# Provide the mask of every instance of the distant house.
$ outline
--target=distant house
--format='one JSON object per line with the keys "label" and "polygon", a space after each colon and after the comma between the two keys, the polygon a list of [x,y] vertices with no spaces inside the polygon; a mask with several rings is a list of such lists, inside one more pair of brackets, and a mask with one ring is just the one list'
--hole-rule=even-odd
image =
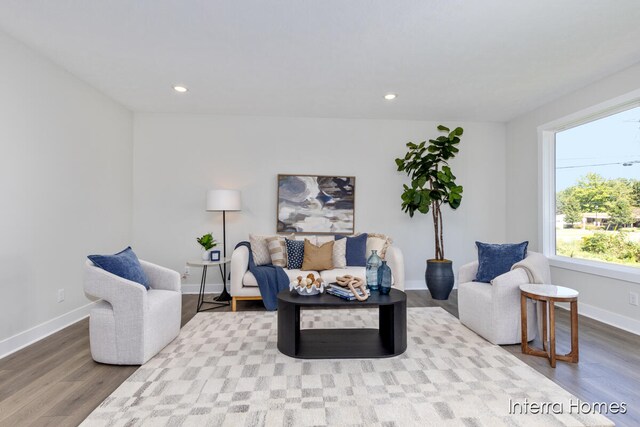
{"label": "distant house", "polygon": [[[598,226],[606,226],[608,222],[609,218],[609,214],[602,212],[597,212],[593,213],[583,213],[583,224],[586,224]],[[632,209],[633,219],[634,217],[633,227],[640,227],[640,208],[634,207]]]}

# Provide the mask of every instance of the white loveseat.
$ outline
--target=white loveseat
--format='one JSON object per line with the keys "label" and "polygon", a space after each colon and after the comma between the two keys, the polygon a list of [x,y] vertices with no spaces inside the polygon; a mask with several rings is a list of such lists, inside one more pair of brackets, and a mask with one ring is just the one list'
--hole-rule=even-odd
{"label": "white loveseat", "polygon": [[[232,297],[232,311],[236,311],[236,305],[237,301],[246,300],[262,300],[257,281],[252,273],[248,270],[249,256],[249,252],[248,248],[244,246],[240,246],[233,251],[230,270],[231,270],[230,293]],[[348,266],[345,268],[338,268],[330,270],[318,271],[309,271],[297,269],[283,269],[291,280],[301,276],[305,276],[312,272],[317,277],[319,274],[326,283],[336,282],[336,277],[348,274],[354,276],[365,278],[365,267],[360,267]],[[397,289],[404,290],[404,262],[401,250],[397,247],[390,245],[386,252],[385,259],[392,272],[392,286]],[[303,236],[315,243],[316,236]]]}

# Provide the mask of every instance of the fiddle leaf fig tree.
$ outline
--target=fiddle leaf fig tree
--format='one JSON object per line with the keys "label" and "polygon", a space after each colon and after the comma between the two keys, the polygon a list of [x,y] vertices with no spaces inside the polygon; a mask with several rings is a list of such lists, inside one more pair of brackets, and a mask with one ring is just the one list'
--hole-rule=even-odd
{"label": "fiddle leaf fig tree", "polygon": [[447,204],[453,209],[457,209],[461,205],[463,188],[455,183],[456,178],[449,166],[448,161],[453,158],[459,150],[457,146],[464,131],[460,126],[452,130],[440,124],[437,129],[445,134],[433,139],[416,144],[411,142],[406,144],[408,150],[404,158],[395,159],[398,171],[405,172],[411,180],[411,185],[403,185],[404,190],[401,196],[402,202],[401,209],[412,217],[416,211],[423,214],[431,212],[435,234],[435,260],[444,260],[443,225],[441,208],[443,204]]}

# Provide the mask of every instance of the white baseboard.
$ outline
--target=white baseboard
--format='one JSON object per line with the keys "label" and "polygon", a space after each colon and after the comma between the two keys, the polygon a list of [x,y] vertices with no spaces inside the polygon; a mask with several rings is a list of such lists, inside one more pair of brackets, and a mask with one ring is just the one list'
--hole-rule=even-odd
{"label": "white baseboard", "polygon": [[[428,290],[424,279],[420,280],[406,280],[405,283],[405,290]],[[457,289],[457,283],[455,283],[453,289]]]}
{"label": "white baseboard", "polygon": [[405,290],[427,290],[427,287],[424,280],[405,280]]}
{"label": "white baseboard", "polygon": [[[200,289],[200,284],[182,284],[182,294],[198,294]],[[206,284],[205,289],[205,293],[220,293],[222,290],[222,283],[212,283],[210,284]],[[229,284],[227,284],[227,290],[229,290]]]}
{"label": "white baseboard", "polygon": [[95,301],[78,308],[10,337],[0,341],[0,359],[5,357],[48,336],[53,334],[89,316],[90,310],[98,301]]}
{"label": "white baseboard", "polygon": [[[637,335],[640,335],[640,320],[635,319],[591,305],[583,303],[579,301],[578,304],[578,310],[579,314],[584,316],[601,322]],[[568,303],[559,303],[557,306],[566,310],[570,309]]]}

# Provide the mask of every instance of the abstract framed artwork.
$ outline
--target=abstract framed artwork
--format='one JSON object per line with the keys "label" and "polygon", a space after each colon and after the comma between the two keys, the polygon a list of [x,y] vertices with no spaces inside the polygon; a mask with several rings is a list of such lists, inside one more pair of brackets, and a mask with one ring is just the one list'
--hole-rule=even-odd
{"label": "abstract framed artwork", "polygon": [[318,234],[354,234],[355,218],[355,176],[294,175],[279,174],[278,179],[277,222],[277,232],[281,233]]}

